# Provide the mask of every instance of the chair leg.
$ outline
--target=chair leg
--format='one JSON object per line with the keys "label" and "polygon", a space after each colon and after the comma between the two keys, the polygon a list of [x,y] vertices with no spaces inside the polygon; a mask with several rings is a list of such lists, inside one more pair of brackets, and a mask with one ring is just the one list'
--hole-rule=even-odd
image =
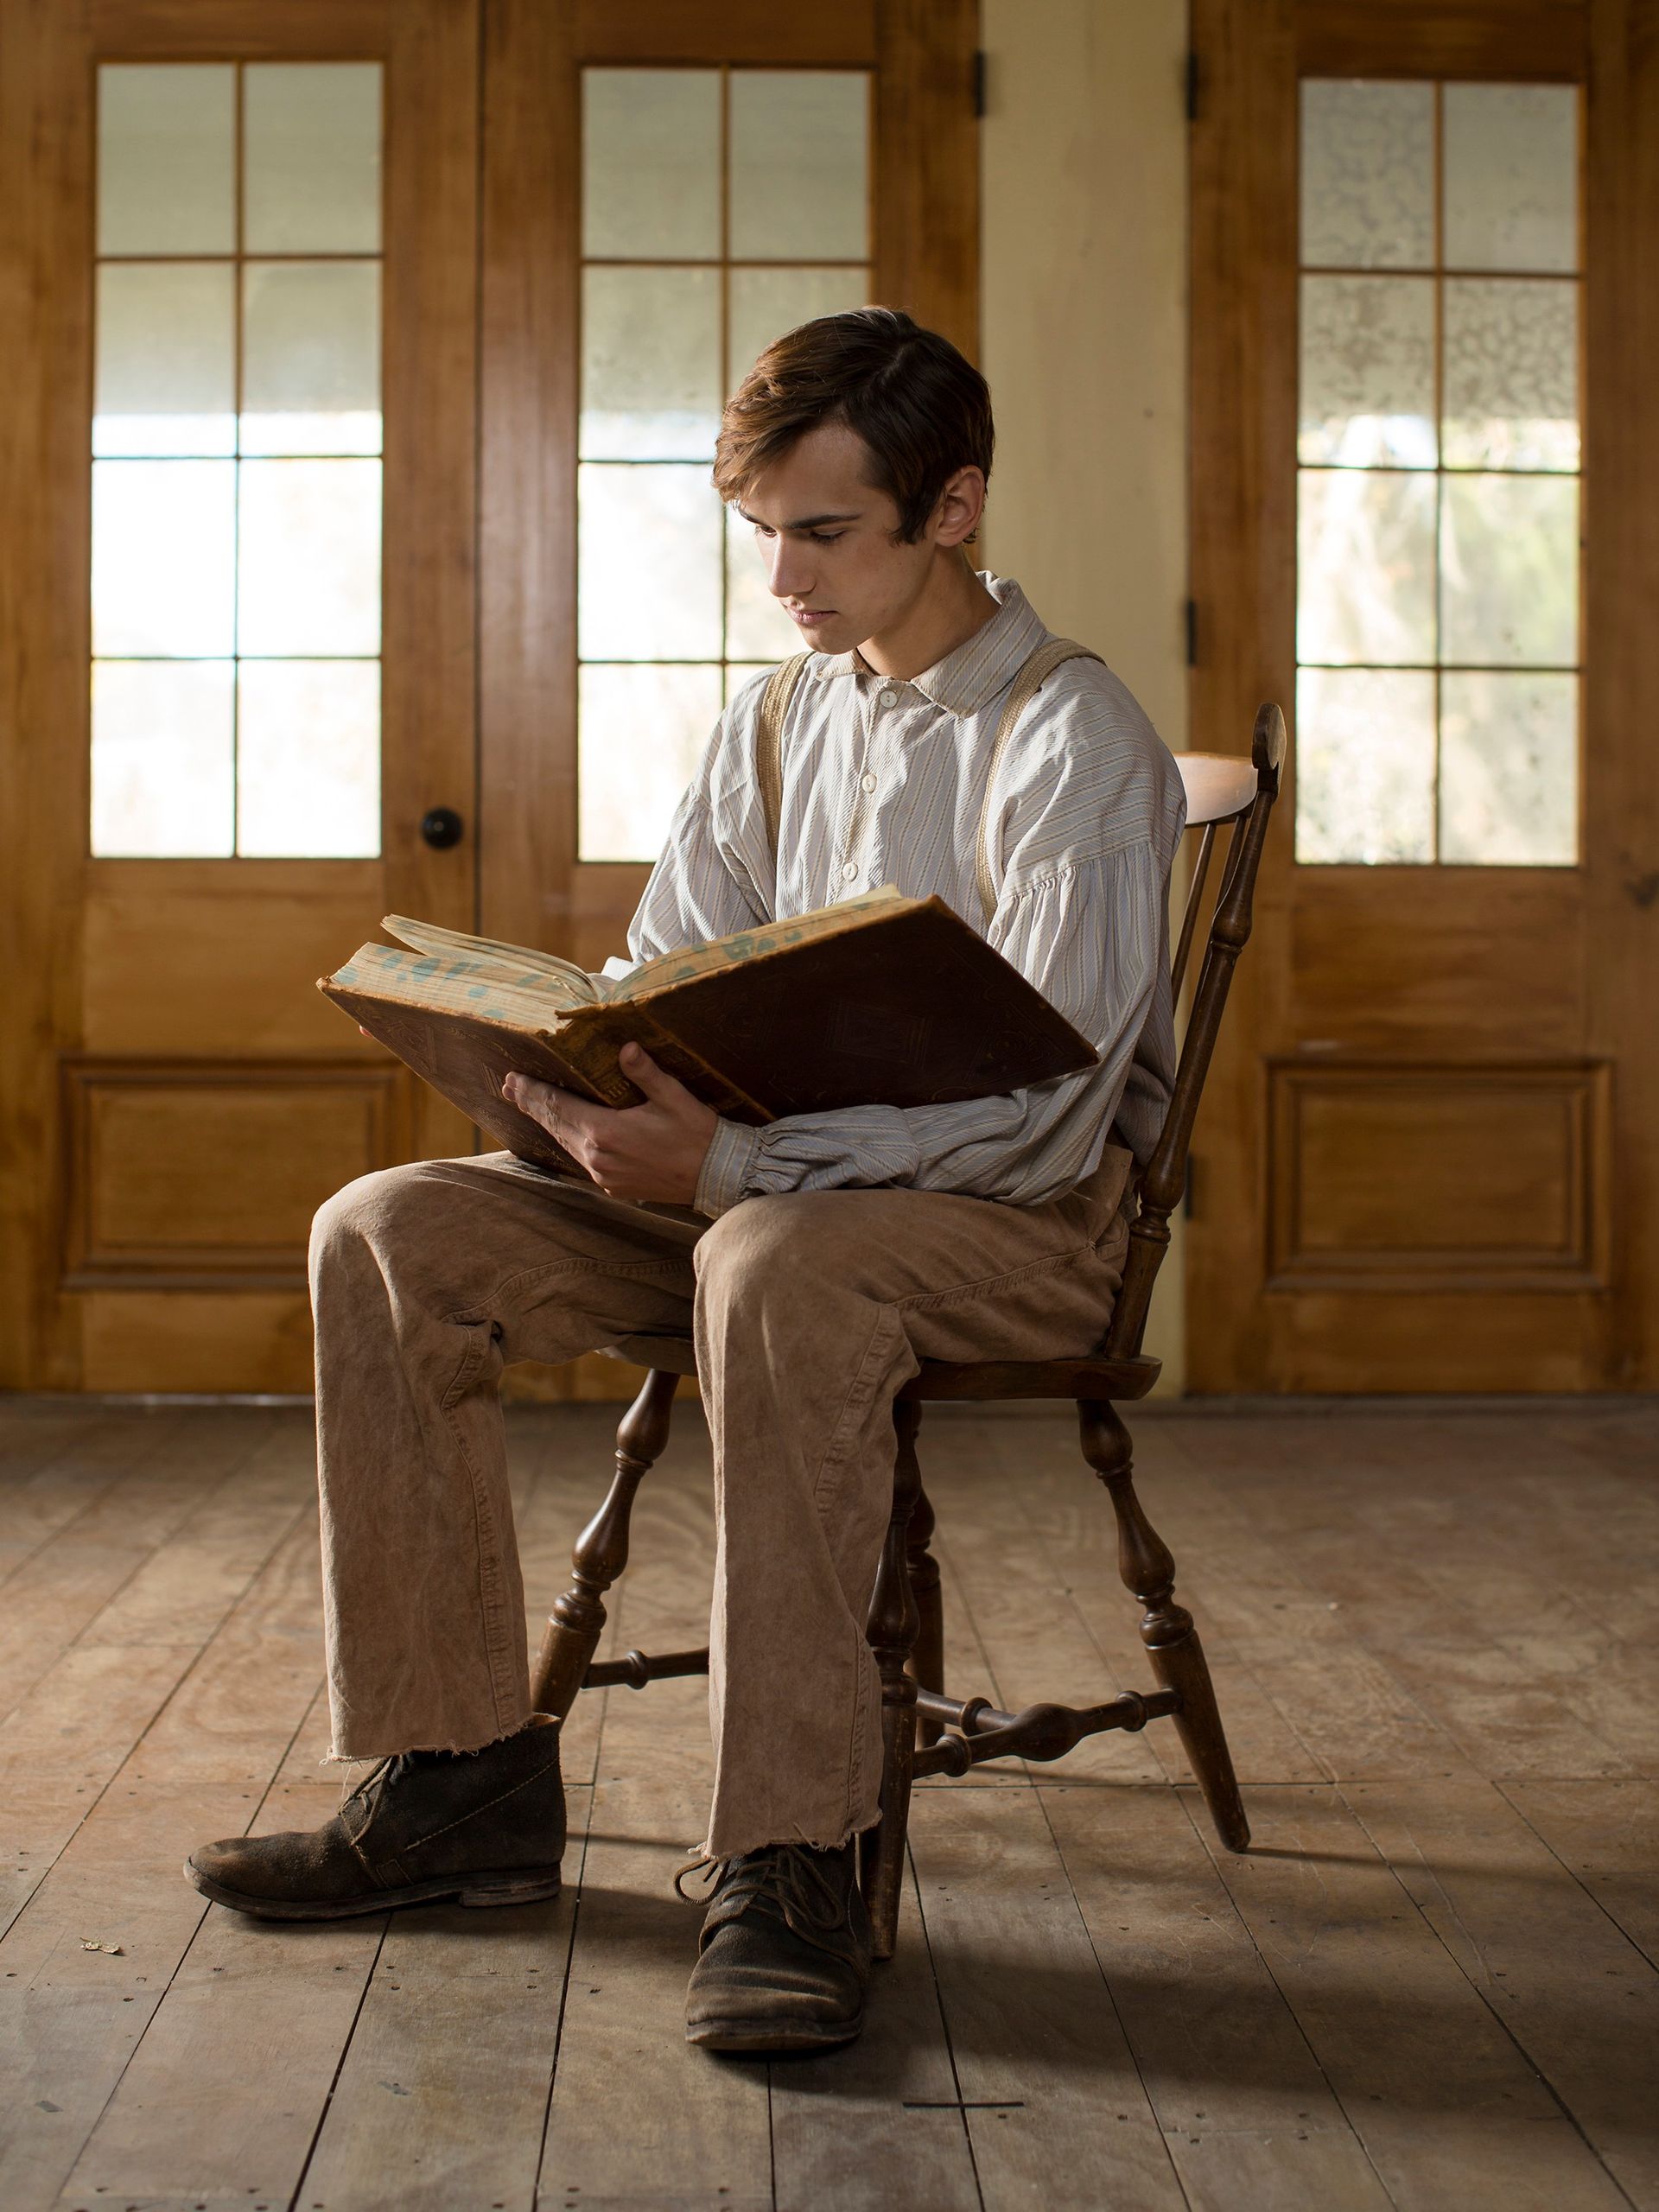
{"label": "chair leg", "polygon": [[618,1427],[615,1473],[601,1507],[579,1535],[573,1550],[571,1586],[554,1604],[531,1680],[531,1708],[563,1719],[569,1713],[592,1661],[607,1618],[602,1599],[628,1563],[630,1514],[637,1489],[667,1443],[677,1375],[653,1370]]}
{"label": "chair leg", "polygon": [[[925,1491],[919,1484],[907,1532],[907,1564],[910,1584],[919,1617],[919,1627],[909,1668],[919,1688],[942,1694],[944,1688],[944,1628],[940,1568],[930,1548],[937,1517]],[[918,1723],[918,1739],[921,1745],[931,1745],[942,1732],[942,1723],[923,1720]]]}
{"label": "chair leg", "polygon": [[868,1618],[867,1634],[880,1672],[882,1693],[883,1772],[880,1820],[864,1837],[862,1877],[875,1957],[887,1960],[893,1953],[905,1859],[915,1738],[916,1681],[906,1670],[921,1624],[908,1573],[907,1540],[920,1491],[920,1473],[914,1444],[921,1412],[915,1404],[898,1402],[893,1412],[896,1437],[895,1474],[891,1515]]}
{"label": "chair leg", "polygon": [[1158,1682],[1180,1697],[1174,1723],[1223,1844],[1232,1852],[1243,1852],[1249,1845],[1249,1830],[1205,1656],[1190,1613],[1173,1600],[1175,1566],[1170,1551],[1151,1526],[1134,1489],[1131,1440],[1115,1408],[1106,1402],[1082,1402],[1078,1408],[1083,1452],[1109,1492],[1116,1519],[1120,1578],[1145,1609],[1139,1630]]}

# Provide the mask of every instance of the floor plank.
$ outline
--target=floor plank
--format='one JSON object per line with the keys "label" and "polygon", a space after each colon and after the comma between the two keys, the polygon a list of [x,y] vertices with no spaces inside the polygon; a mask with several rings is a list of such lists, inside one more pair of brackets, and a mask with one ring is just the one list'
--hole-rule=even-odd
{"label": "floor plank", "polygon": [[1596,2212],[1624,2203],[1624,2196],[1568,2116],[1416,1910],[1409,1892],[1335,1791],[1313,1788],[1252,1792],[1253,1849],[1242,1859],[1211,1847],[1220,1877],[1390,2196],[1402,2212],[1440,2212],[1452,2202],[1477,2212]]}
{"label": "floor plank", "polygon": [[7,1579],[129,1471],[162,1455],[188,1426],[185,1417],[159,1413],[143,1416],[110,1415],[21,1425],[9,1432],[3,1445],[4,1484],[0,1490],[0,1580]]}
{"label": "floor plank", "polygon": [[[179,1872],[182,1859],[197,1842],[245,1829],[315,1698],[321,1669],[315,1523],[307,1516],[295,1527],[232,1609],[205,1651],[159,1645],[95,1645],[69,1653],[36,1695],[78,1662],[90,1662],[109,1698],[102,1712],[111,1748],[127,1740],[87,1812],[63,1817],[71,1836],[0,1942],[0,2051],[21,2092],[0,2108],[0,2202],[11,2212],[52,2205],[83,2152],[97,2164],[97,2127],[190,1949],[206,1907]],[[138,2075],[133,2088],[139,2102],[190,2101],[191,2078]],[[121,1694],[128,1681],[149,1685],[122,1713]],[[119,1954],[84,1950],[87,1939],[120,1945]],[[35,1755],[13,1737],[7,1750],[28,1762]],[[95,1703],[83,1717],[88,1738],[101,1710]],[[116,2190],[141,2178],[124,2169]]]}
{"label": "floor plank", "polygon": [[1659,2050],[1659,1975],[1493,1784],[1470,1787],[1347,1784],[1343,1796],[1421,1913],[1508,2034],[1514,2037],[1636,2205],[1659,2206],[1659,2144],[1644,2107],[1653,2094]]}
{"label": "floor plank", "polygon": [[1103,1804],[1096,1793],[1060,1783],[1043,1789],[1044,1806],[1177,2172],[1194,2212],[1232,2212],[1243,2204],[1269,2212],[1386,2212],[1390,2199],[1198,1836],[1181,1794],[1173,1789],[1122,1791]]}
{"label": "floor plank", "polygon": [[1510,1802],[1653,1966],[1659,1967],[1659,1783],[1647,1781],[1609,1783],[1530,1780],[1501,1784]]}
{"label": "floor plank", "polygon": [[1119,2212],[1174,2212],[1185,2197],[1036,1790],[968,1789],[918,1796],[911,1835],[918,1885],[987,2212],[1090,2212],[1107,2201]]}

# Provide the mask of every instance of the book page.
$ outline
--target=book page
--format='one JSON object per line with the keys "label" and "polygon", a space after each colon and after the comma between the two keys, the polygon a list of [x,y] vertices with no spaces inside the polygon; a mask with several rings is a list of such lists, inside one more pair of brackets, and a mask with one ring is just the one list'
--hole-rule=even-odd
{"label": "book page", "polygon": [[591,998],[577,999],[560,977],[512,966],[499,960],[399,950],[376,944],[365,945],[328,980],[342,988],[397,999],[410,1004],[464,1014],[531,1031],[556,1030],[563,1018],[593,1002]]}
{"label": "book page", "polygon": [[646,963],[609,988],[610,1001],[620,1004],[652,991],[793,945],[839,933],[880,913],[918,903],[908,899],[890,884],[859,896],[780,921],[760,925],[704,944],[684,947]]}
{"label": "book page", "polygon": [[519,988],[531,988],[533,978],[543,978],[560,986],[563,1003],[573,1005],[601,1002],[610,996],[612,987],[607,978],[591,976],[574,963],[546,952],[472,935],[391,914],[383,918],[381,927],[404,946],[442,960],[468,958],[486,963]]}

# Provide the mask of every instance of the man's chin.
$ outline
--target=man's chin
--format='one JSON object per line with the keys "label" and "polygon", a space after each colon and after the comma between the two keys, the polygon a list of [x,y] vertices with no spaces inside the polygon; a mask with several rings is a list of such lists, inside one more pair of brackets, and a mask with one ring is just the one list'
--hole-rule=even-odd
{"label": "man's chin", "polygon": [[850,650],[860,641],[855,631],[855,626],[842,619],[824,624],[795,625],[803,645],[807,650],[838,656]]}

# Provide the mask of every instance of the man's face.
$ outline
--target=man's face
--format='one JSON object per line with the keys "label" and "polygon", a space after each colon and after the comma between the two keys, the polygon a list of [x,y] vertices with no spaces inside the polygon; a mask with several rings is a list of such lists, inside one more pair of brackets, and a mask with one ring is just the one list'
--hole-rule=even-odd
{"label": "man's face", "polygon": [[917,544],[895,542],[899,518],[895,501],[868,481],[872,457],[861,436],[843,424],[823,424],[804,435],[784,456],[751,484],[736,505],[740,514],[754,525],[758,550],[766,567],[769,588],[797,625],[807,648],[837,654],[899,628],[925,588],[939,544],[951,539],[952,522],[937,513]]}

